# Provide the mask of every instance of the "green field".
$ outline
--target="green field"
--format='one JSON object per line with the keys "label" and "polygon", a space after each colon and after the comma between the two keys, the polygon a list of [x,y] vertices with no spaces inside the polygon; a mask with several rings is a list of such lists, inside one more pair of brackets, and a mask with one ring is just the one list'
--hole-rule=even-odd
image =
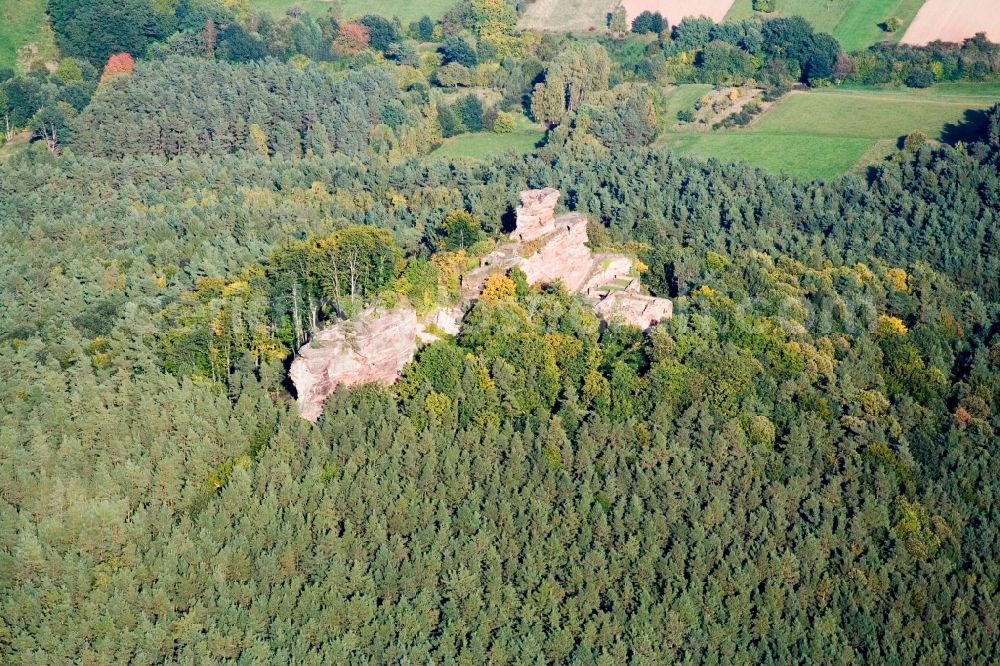
{"label": "green field", "polygon": [[[830,33],[839,40],[845,51],[860,50],[882,39],[899,40],[925,0],[776,0],[777,14],[783,16],[799,15],[807,19],[817,30]],[[752,0],[736,0],[728,13],[727,19],[745,18],[753,15]],[[878,25],[890,17],[897,17],[903,20],[903,26],[893,34],[884,33]]]}
{"label": "green field", "polygon": [[[404,25],[427,15],[433,18],[439,17],[454,4],[454,0],[342,0],[341,5],[344,15],[348,17],[354,17],[366,14],[378,14],[388,17],[398,16]],[[327,14],[333,3],[323,0],[250,0],[253,7],[281,16],[291,5],[300,5],[315,17]]]}
{"label": "green field", "polygon": [[989,105],[1000,101],[1000,83],[986,82],[979,83],[957,82],[942,82],[925,89],[900,88],[900,89],[859,86],[841,86],[836,90],[844,93],[851,92],[859,93],[876,94],[883,97],[900,96],[907,99],[916,100],[969,101]]}
{"label": "green field", "polygon": [[715,158],[729,162],[744,161],[772,172],[786,173],[810,179],[835,177],[849,170],[871,146],[873,142],[867,139],[785,135],[770,135],[727,133],[698,134],[692,133],[671,134],[666,140],[667,144],[680,152],[703,158]]}
{"label": "green field", "polygon": [[463,157],[480,159],[510,151],[521,153],[531,153],[544,138],[544,133],[539,127],[524,116],[517,116],[514,131],[508,134],[499,134],[491,132],[481,132],[462,134],[444,141],[442,145],[432,152],[430,156],[449,158]]}
{"label": "green field", "polygon": [[790,135],[809,134],[820,136],[865,138],[876,139],[897,137],[916,130],[924,131],[933,138],[939,137],[947,124],[961,121],[967,108],[985,108],[994,98],[954,94],[950,97],[915,94],[899,91],[849,90],[822,90],[791,94],[774,107],[754,124],[750,131],[757,133]]}
{"label": "green field", "polygon": [[55,57],[55,48],[51,32],[45,22],[46,0],[0,0],[0,67],[13,67],[16,63],[18,49],[26,44],[33,43],[39,47],[39,56],[45,58]]}
{"label": "green field", "polygon": [[23,132],[16,135],[11,143],[2,143],[4,135],[0,134],[0,164],[2,164],[10,159],[15,155],[28,147],[31,136],[29,132]]}
{"label": "green field", "polygon": [[[844,173],[856,165],[872,163],[892,150],[898,138],[914,131],[924,131],[931,139],[948,140],[968,138],[958,130],[968,130],[962,123],[977,120],[974,110],[990,107],[1000,96],[1000,86],[957,84],[939,86],[926,90],[826,89],[788,95],[749,127],[745,129],[696,133],[674,133],[666,135],[665,142],[682,153],[731,161],[744,161],[769,170],[809,178],[829,178]],[[684,85],[667,95],[684,94]]]}
{"label": "green field", "polygon": [[544,136],[543,132],[536,128],[526,128],[520,127],[510,134],[498,134],[491,132],[482,132],[463,134],[446,140],[441,146],[431,153],[432,157],[454,158],[459,157],[482,159],[509,151],[524,153],[532,152]]}

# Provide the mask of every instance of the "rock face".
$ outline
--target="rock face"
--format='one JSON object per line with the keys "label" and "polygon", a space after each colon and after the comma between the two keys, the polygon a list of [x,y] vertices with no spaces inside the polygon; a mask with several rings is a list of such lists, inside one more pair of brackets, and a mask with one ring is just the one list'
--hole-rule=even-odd
{"label": "rock face", "polygon": [[625,255],[607,254],[594,255],[594,267],[581,291],[592,298],[598,296],[604,286],[631,275],[633,271],[633,260]]}
{"label": "rock face", "polygon": [[511,235],[512,239],[519,242],[529,242],[549,233],[554,223],[554,212],[560,193],[553,188],[546,188],[541,190],[530,190],[519,193],[521,204],[516,211],[516,229]]}
{"label": "rock face", "polygon": [[[645,294],[634,271],[634,259],[622,254],[594,254],[588,246],[587,219],[578,212],[555,216],[559,192],[551,188],[521,192],[521,205],[516,212],[516,226],[508,242],[481,258],[479,267],[462,275],[461,295],[465,304],[478,298],[487,279],[492,275],[520,268],[531,285],[560,281],[569,292],[584,294],[595,301],[594,310],[604,321],[622,321],[645,329],[672,315],[672,301]],[[290,376],[297,389],[300,414],[313,422],[319,417],[325,398],[341,384],[349,386],[374,381],[393,383],[406,363],[413,359],[418,345],[433,342],[443,333],[455,335],[461,331],[462,308],[439,308],[419,320],[413,310],[407,307],[388,311],[368,310],[356,321],[338,323],[316,334],[312,342],[301,349],[291,367]]]}
{"label": "rock face", "polygon": [[657,323],[672,316],[672,302],[668,299],[658,298],[636,293],[618,292],[611,292],[599,301],[595,306],[595,312],[603,319],[607,321],[622,320],[645,330]]}
{"label": "rock face", "polygon": [[420,320],[416,334],[420,344],[427,344],[441,339],[440,333],[454,336],[459,334],[461,330],[461,323],[464,313],[461,308],[456,307],[452,308],[437,308]]}
{"label": "rock face", "polygon": [[519,263],[520,269],[525,273],[527,281],[531,284],[541,284],[561,281],[567,290],[571,292],[580,291],[592,271],[593,256],[587,245],[587,219],[580,214],[572,213],[560,217],[552,222],[544,237],[544,243],[532,254]]}
{"label": "rock face", "polygon": [[320,416],[325,399],[341,384],[349,386],[375,381],[391,384],[396,381],[403,366],[413,358],[417,347],[418,322],[415,312],[407,307],[385,312],[368,310],[356,321],[341,322],[317,333],[312,341],[300,349],[290,368],[290,376],[298,394],[297,400],[301,417],[314,421]]}
{"label": "rock face", "polygon": [[516,210],[516,227],[510,235],[510,241],[482,258],[479,267],[463,276],[463,297],[470,300],[479,296],[487,277],[517,267],[524,272],[528,282],[533,285],[560,281],[570,293],[581,293],[596,299],[595,312],[607,321],[618,320],[646,329],[655,323],[672,315],[672,301],[645,295],[634,271],[634,260],[626,255],[608,253],[594,254],[588,246],[587,218],[578,213],[569,213],[557,217],[554,212],[560,193],[551,188],[520,193],[521,206]]}

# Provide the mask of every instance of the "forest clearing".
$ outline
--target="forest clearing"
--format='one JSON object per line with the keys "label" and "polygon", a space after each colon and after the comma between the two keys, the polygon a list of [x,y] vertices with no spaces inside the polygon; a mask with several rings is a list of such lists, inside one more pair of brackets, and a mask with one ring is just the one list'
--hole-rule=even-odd
{"label": "forest clearing", "polygon": [[441,146],[431,153],[433,157],[450,159],[463,158],[483,159],[510,151],[517,153],[531,153],[544,138],[544,131],[525,122],[527,126],[521,125],[511,132],[506,134],[500,134],[492,132],[479,132],[463,134],[446,140]]}
{"label": "forest clearing", "polygon": [[36,50],[42,57],[54,57],[55,53],[51,30],[47,26],[45,20],[45,0],[0,0],[0,67],[12,67],[17,63],[17,50],[30,44],[35,45]]}

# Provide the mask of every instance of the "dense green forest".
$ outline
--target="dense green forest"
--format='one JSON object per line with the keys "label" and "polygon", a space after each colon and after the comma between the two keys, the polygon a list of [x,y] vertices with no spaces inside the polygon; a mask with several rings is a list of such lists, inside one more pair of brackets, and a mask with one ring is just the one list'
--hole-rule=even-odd
{"label": "dense green forest", "polygon": [[[996,437],[1000,352],[996,328],[996,243],[997,145],[995,135],[969,152],[923,147],[871,179],[808,186],[741,167],[702,164],[653,150],[514,158],[490,165],[248,157],[53,158],[32,151],[3,169],[4,238],[3,389],[3,644],[6,655],[20,662],[93,658],[135,662],[214,659],[501,662],[526,658],[590,661],[865,659],[987,662],[996,652]],[[383,226],[416,262],[448,210],[471,209],[494,234],[518,189],[544,183],[566,188],[568,204],[603,222],[610,240],[643,242],[652,287],[676,296],[677,316],[646,336],[617,326],[602,330],[582,304],[558,291],[525,291],[475,308],[468,333],[425,349],[397,388],[347,390],[332,398],[319,428],[299,420],[290,404],[279,360],[255,362],[247,348],[222,379],[166,371],[161,344],[166,311],[207,279],[235,280],[303,233],[322,236],[356,223]]]}
{"label": "dense green forest", "polygon": [[[132,76],[93,101],[75,122],[72,144],[77,151],[95,155],[120,157],[130,153],[173,156],[185,153],[223,153],[244,149],[270,155],[298,156],[307,151],[324,156],[335,152],[356,156],[369,148],[372,130],[380,125],[385,131],[385,148],[399,141],[391,130],[405,125],[409,120],[395,81],[379,69],[369,69],[335,80],[314,69],[304,71],[272,61],[240,67],[197,59],[180,59],[138,66]],[[167,101],[162,90],[173,92]],[[420,120],[418,113],[410,129]]]}
{"label": "dense green forest", "polygon": [[[878,47],[848,57],[831,38],[792,18],[716,25],[689,20],[667,32],[646,16],[631,36],[575,38],[518,34],[512,4],[477,0],[408,27],[380,17],[258,17],[240,3],[52,0],[49,14],[65,57],[53,71],[0,72],[0,113],[32,142],[0,159],[0,663],[491,663],[860,663],[994,664],[1000,656],[1000,468],[995,464],[1000,414],[1000,104],[971,118],[952,145],[911,134],[887,159],[837,180],[805,182],[748,167],[680,157],[652,139],[663,130],[661,76],[721,82],[758,74],[772,91],[888,71],[886,83],[994,78],[997,46],[976,38],[958,46]],[[561,207],[588,215],[591,245],[637,255],[646,288],[673,301],[675,315],[647,331],[597,320],[589,304],[556,284],[532,288],[517,271],[469,307],[462,332],[422,347],[396,384],[337,389],[316,425],[299,418],[287,367],[312,332],[372,305],[455,303],[460,276],[508,230],[521,189],[559,188]],[[547,142],[528,155],[509,153],[487,160],[427,158],[450,132],[495,131],[520,113],[546,123]],[[346,284],[344,256],[362,267]]]}

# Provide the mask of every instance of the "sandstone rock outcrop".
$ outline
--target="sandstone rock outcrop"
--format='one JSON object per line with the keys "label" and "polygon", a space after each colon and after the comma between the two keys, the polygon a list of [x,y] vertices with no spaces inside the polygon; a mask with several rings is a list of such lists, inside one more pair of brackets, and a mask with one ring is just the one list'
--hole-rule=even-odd
{"label": "sandstone rock outcrop", "polygon": [[528,282],[534,285],[560,281],[569,292],[582,293],[598,300],[594,311],[606,321],[619,320],[647,329],[655,323],[672,315],[672,301],[644,294],[634,271],[634,260],[626,255],[609,253],[594,254],[588,246],[587,218],[579,213],[554,214],[560,192],[552,188],[521,192],[521,205],[516,212],[516,227],[510,235],[511,242],[502,245],[481,259],[479,267],[463,276],[463,297],[470,300],[476,298],[490,275],[517,267],[524,272]]}
{"label": "sandstone rock outcrop", "polygon": [[516,211],[516,229],[511,235],[511,239],[521,242],[529,242],[549,233],[552,229],[555,217],[554,212],[560,193],[552,187],[539,190],[530,190],[521,192],[519,196],[521,204]]}
{"label": "sandstone rock outcrop", "polygon": [[418,321],[415,312],[408,307],[383,312],[368,310],[357,320],[341,322],[318,332],[311,342],[301,348],[290,369],[290,377],[296,388],[300,416],[314,422],[321,413],[325,399],[341,384],[349,386],[375,381],[392,384],[396,381],[403,366],[412,359],[417,348]]}
{"label": "sandstone rock outcrop", "polygon": [[441,339],[441,333],[454,336],[459,334],[461,330],[461,322],[465,312],[457,306],[452,308],[438,308],[421,318],[418,325],[417,338],[421,344],[427,344]]}
{"label": "sandstone rock outcrop", "polygon": [[544,241],[536,251],[523,259],[518,265],[525,274],[529,284],[541,284],[561,281],[566,289],[571,292],[579,292],[592,272],[593,256],[587,244],[587,219],[580,214],[572,213],[560,217],[553,223],[544,237]]}
{"label": "sandstone rock outcrop", "polygon": [[624,292],[610,292],[595,305],[595,312],[603,319],[607,321],[621,320],[643,329],[647,329],[659,322],[672,316],[672,302],[667,299],[653,297],[637,293],[629,293]]}
{"label": "sandstone rock outcrop", "polygon": [[[645,329],[672,315],[672,301],[645,294],[634,271],[634,259],[622,254],[594,254],[588,246],[587,219],[578,212],[555,216],[559,192],[551,188],[521,192],[521,205],[516,212],[516,226],[508,242],[481,258],[479,267],[462,275],[461,298],[466,304],[478,298],[487,279],[492,275],[519,268],[532,285],[560,281],[569,292],[583,294],[595,300],[594,311],[606,321],[623,321]],[[319,417],[326,397],[340,385],[354,385],[374,381],[393,383],[406,363],[412,360],[419,344],[427,344],[441,338],[442,334],[456,335],[461,331],[462,307],[440,308],[419,319],[411,308],[404,307],[389,311],[368,310],[356,321],[338,323],[318,333],[311,343],[301,348],[291,367],[290,376],[297,389],[300,414],[313,422]]]}
{"label": "sandstone rock outcrop", "polygon": [[612,254],[599,254],[594,256],[594,267],[581,291],[592,298],[601,295],[603,287],[627,276],[631,278],[634,266],[632,258],[624,255]]}

